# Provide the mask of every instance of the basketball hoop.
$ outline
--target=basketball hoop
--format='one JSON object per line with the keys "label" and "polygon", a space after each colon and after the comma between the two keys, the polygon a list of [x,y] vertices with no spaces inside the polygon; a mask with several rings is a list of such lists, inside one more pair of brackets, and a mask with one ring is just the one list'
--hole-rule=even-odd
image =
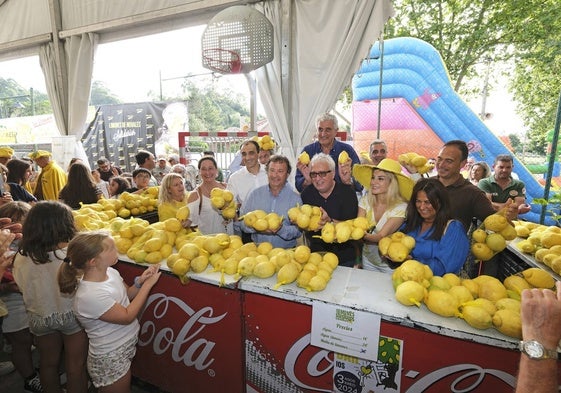
{"label": "basketball hoop", "polygon": [[217,48],[204,49],[202,54],[203,62],[204,67],[217,72],[225,74],[236,74],[241,72],[242,66],[239,54],[232,50]]}
{"label": "basketball hoop", "polygon": [[272,61],[274,54],[273,27],[270,21],[261,13],[253,8],[246,6],[233,6],[223,10],[214,16],[209,22],[203,33],[201,43],[203,67],[222,74],[242,73],[246,74]]}

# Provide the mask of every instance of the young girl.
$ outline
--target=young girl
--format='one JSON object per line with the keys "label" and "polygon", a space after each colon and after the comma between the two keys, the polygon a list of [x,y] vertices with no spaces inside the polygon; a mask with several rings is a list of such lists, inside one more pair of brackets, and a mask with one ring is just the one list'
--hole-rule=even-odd
{"label": "young girl", "polygon": [[108,233],[98,231],[77,234],[68,245],[67,257],[60,269],[58,279],[61,292],[69,294],[75,293],[74,310],[80,323],[85,329],[89,338],[89,347],[87,365],[91,380],[100,393],[109,392],[130,392],[131,376],[130,365],[136,351],[135,347],[138,337],[139,323],[136,319],[146,300],[152,287],[156,284],[160,276],[159,265],[152,265],[135,278],[133,286],[127,287],[117,270],[111,267],[117,263],[118,255],[114,240]]}
{"label": "young girl", "polygon": [[[31,392],[42,392],[39,375],[35,370],[33,363],[31,350],[32,344],[32,336],[29,330],[28,319],[25,306],[22,295],[17,285],[14,281],[11,269],[8,269],[2,277],[0,285],[0,299],[6,304],[8,311],[2,322],[2,332],[5,337],[12,347],[11,356],[11,360],[18,372],[24,380],[24,390]],[[19,223],[23,222],[31,207],[28,203],[20,201],[14,201],[0,206],[0,217],[9,217],[13,223]],[[17,246],[18,242],[12,243]]]}
{"label": "young girl", "polygon": [[73,296],[61,294],[57,283],[57,272],[65,257],[67,244],[76,233],[73,216],[70,207],[55,201],[40,201],[29,210],[22,229],[23,236],[14,261],[13,274],[18,287],[22,293],[27,313],[30,332],[36,336],[36,345],[39,351],[40,361],[39,369],[41,384],[45,392],[62,392],[60,384],[59,369],[64,348],[65,363],[67,378],[66,390],[70,393],[87,391],[87,380],[86,363],[88,342],[87,337],[75,318],[72,308]]}

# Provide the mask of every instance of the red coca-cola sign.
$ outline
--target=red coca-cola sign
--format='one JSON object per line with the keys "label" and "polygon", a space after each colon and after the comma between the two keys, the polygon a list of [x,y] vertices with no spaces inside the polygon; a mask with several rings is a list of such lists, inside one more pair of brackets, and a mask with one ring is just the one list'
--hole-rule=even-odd
{"label": "red coca-cola sign", "polygon": [[[182,285],[176,276],[164,273],[156,285],[152,290],[140,319],[140,330],[137,351],[132,367],[133,375],[166,391],[173,392],[244,392],[244,355],[241,316],[241,292],[194,281]],[[125,281],[130,283],[141,271],[139,267],[126,263],[119,263],[118,268]]]}
{"label": "red coca-cola sign", "polygon": [[[247,384],[256,392],[285,392],[290,391],[315,392],[338,392],[371,393],[362,390],[361,383],[334,385],[334,373],[335,363],[333,353],[310,344],[311,317],[312,311],[311,306],[262,295],[244,293],[244,308],[246,328],[246,351],[252,355],[251,362],[247,362],[248,375]],[[401,380],[379,386],[379,392],[513,392],[519,357],[518,351],[491,346],[428,332],[418,328],[408,327],[382,321],[380,335],[401,340],[403,348],[401,363]]]}

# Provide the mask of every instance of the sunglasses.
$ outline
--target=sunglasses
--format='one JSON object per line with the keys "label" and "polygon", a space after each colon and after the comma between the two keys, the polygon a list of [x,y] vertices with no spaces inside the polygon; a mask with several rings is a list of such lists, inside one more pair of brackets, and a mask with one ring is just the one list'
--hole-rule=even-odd
{"label": "sunglasses", "polygon": [[319,176],[320,178],[324,178],[328,175],[327,174],[331,172],[331,170],[327,171],[313,172],[310,172],[310,176],[313,180],[314,179]]}

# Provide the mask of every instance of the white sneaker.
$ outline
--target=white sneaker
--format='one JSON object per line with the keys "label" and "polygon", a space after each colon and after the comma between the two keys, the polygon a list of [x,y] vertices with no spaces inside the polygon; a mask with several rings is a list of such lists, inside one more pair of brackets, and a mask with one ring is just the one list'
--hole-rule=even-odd
{"label": "white sneaker", "polygon": [[15,370],[15,368],[12,362],[8,361],[3,361],[5,362],[0,362],[0,376],[3,376],[9,374]]}

